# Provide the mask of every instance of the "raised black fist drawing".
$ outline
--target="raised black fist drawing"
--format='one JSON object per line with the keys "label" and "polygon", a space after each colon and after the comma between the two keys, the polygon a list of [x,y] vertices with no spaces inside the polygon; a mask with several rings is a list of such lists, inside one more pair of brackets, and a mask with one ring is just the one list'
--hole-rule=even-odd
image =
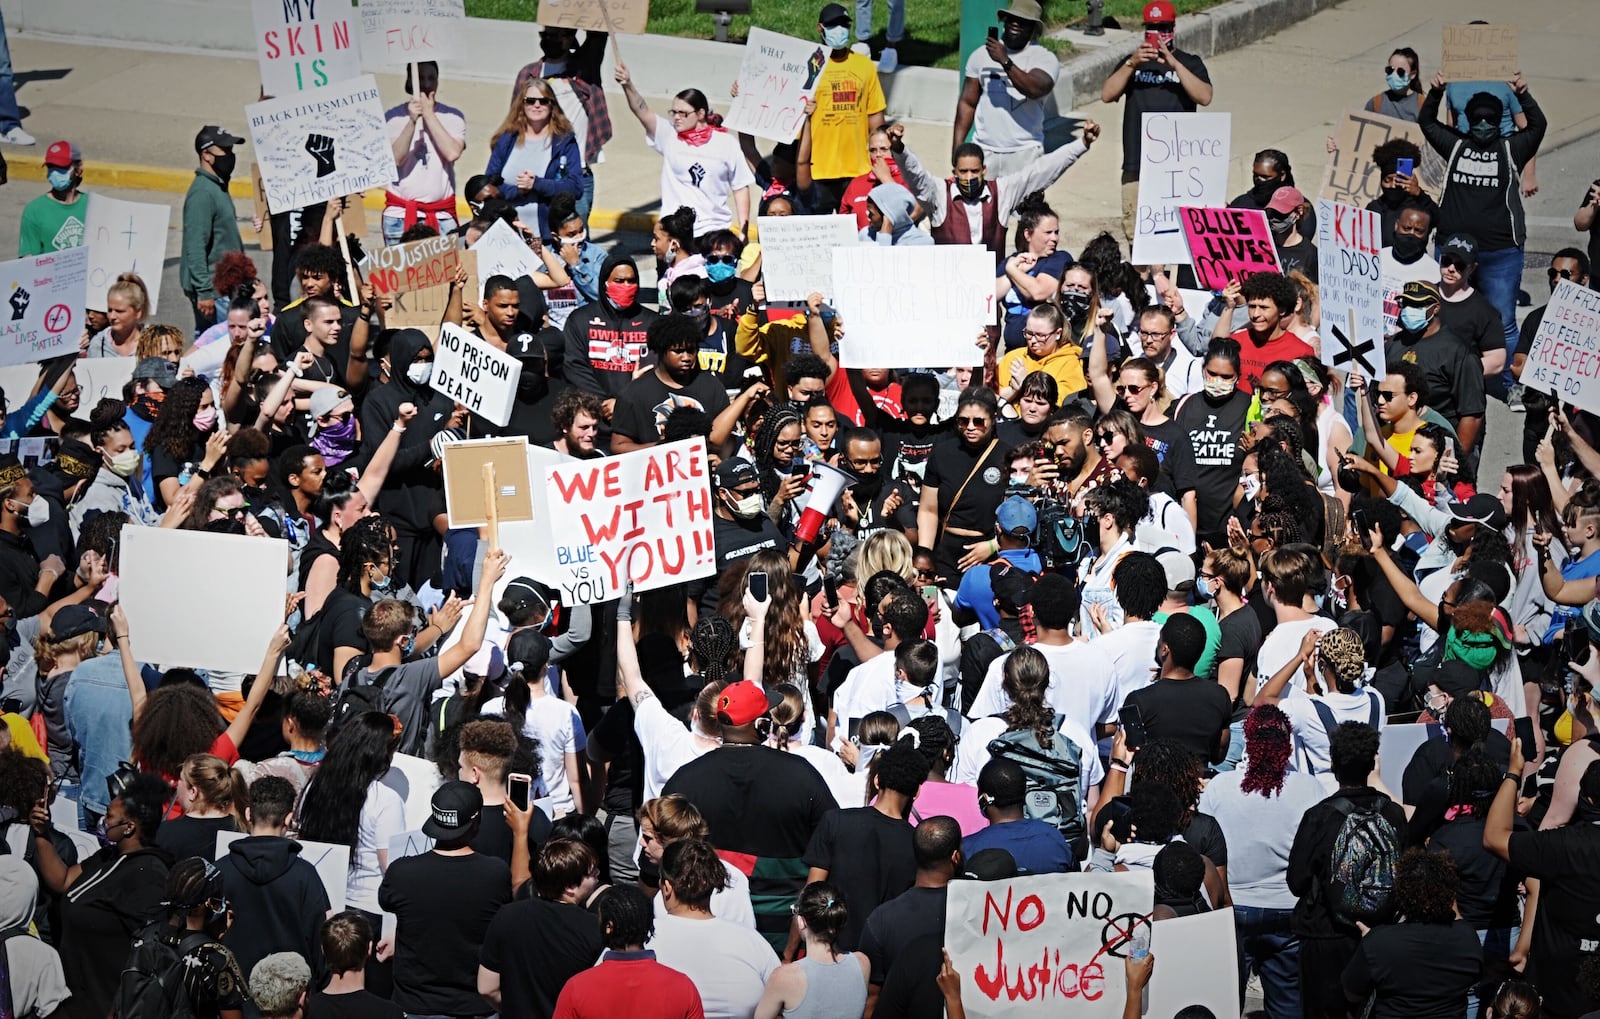
{"label": "raised black fist drawing", "polygon": [[305,144],[306,150],[316,162],[318,178],[325,177],[336,170],[334,156],[334,139],[330,136],[319,134],[309,134]]}
{"label": "raised black fist drawing", "polygon": [[17,321],[23,319],[31,300],[31,293],[19,286],[12,294],[9,300],[12,310],[11,321]]}

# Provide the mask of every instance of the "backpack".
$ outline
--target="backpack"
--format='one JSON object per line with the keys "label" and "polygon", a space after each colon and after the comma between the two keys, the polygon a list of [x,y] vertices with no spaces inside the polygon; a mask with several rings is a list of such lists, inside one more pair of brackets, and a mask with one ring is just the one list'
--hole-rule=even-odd
{"label": "backpack", "polygon": [[[935,706],[923,714],[929,715],[942,716],[953,732],[957,737],[961,734],[965,720],[959,711],[953,708],[941,706]],[[906,728],[913,719],[906,704],[902,703],[897,703],[889,706],[886,710],[893,715],[902,729]]]}
{"label": "backpack", "polygon": [[1329,802],[1344,817],[1333,844],[1328,875],[1325,884],[1326,902],[1335,917],[1352,923],[1360,921],[1370,925],[1385,920],[1390,913],[1397,865],[1401,852],[1400,837],[1375,802],[1359,806],[1343,796]]}
{"label": "backpack", "polygon": [[1082,772],[1082,750],[1059,732],[1065,717],[1058,713],[1053,721],[1056,734],[1049,749],[1041,748],[1033,729],[1005,732],[988,743],[990,757],[1008,759],[1021,767],[1028,782],[1024,807],[1025,816],[1054,825],[1072,846],[1077,860],[1086,858],[1088,845],[1080,794],[1080,780]]}
{"label": "backpack", "polygon": [[159,921],[144,929],[135,939],[121,974],[111,1012],[113,1019],[195,1019],[195,1008],[184,985],[185,957],[213,940],[205,931],[188,931],[175,947],[159,936],[159,926],[165,921]]}
{"label": "backpack", "polygon": [[1042,499],[1036,505],[1038,515],[1035,549],[1049,568],[1059,571],[1075,581],[1076,569],[1087,555],[1088,549],[1082,525],[1072,514],[1069,505],[1055,499]]}
{"label": "backpack", "polygon": [[359,680],[365,664],[355,665],[364,656],[358,656],[350,664],[356,668],[348,668],[339,689],[328,731],[333,735],[347,720],[367,712],[388,712],[385,684],[398,670],[398,666],[391,666],[374,673],[368,671],[365,683]]}

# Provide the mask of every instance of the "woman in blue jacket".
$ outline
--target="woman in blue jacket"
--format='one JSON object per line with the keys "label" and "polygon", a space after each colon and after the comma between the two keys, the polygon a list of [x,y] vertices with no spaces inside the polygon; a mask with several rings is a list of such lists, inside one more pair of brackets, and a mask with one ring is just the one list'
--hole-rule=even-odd
{"label": "woman in blue jacket", "polygon": [[547,205],[556,195],[581,195],[583,162],[571,125],[561,110],[547,81],[533,77],[514,97],[512,106],[494,137],[485,175],[499,175],[503,181],[499,189],[500,196],[517,206],[519,219],[545,239],[550,235],[547,220]]}

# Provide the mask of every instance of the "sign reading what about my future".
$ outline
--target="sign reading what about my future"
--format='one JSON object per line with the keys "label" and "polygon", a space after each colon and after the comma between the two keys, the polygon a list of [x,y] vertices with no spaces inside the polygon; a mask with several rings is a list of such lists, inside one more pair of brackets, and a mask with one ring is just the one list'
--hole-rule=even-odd
{"label": "sign reading what about my future", "polygon": [[1569,280],[1560,280],[1545,311],[1532,345],[1520,381],[1526,386],[1549,394],[1556,399],[1592,413],[1600,413],[1600,294]]}

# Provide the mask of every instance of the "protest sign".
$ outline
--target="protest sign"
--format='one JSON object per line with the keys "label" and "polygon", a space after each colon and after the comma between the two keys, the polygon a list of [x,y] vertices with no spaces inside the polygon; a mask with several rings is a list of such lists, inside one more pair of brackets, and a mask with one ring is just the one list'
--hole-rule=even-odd
{"label": "protest sign", "polygon": [[[323,885],[332,909],[338,911],[344,908],[346,900],[349,865],[350,847],[346,845],[298,839],[294,839],[301,848],[298,857],[314,867]],[[232,843],[249,836],[249,832],[231,831],[217,831],[214,856],[219,860],[230,852]]]}
{"label": "protest sign", "polygon": [[[289,559],[287,541],[269,538],[191,530],[126,525],[122,528],[119,579],[120,599],[128,618],[133,654],[141,662],[256,675],[277,627],[284,621],[284,585]],[[193,571],[183,584],[172,584],[172,566],[176,563],[228,563],[227,571]]]}
{"label": "protest sign", "polygon": [[1337,148],[1328,156],[1319,193],[1321,197],[1363,208],[1381,195],[1382,174],[1370,157],[1375,148],[1394,137],[1403,137],[1417,144],[1422,154],[1421,165],[1414,167],[1421,189],[1435,200],[1439,199],[1445,172],[1445,162],[1424,139],[1420,126],[1415,123],[1359,110],[1345,112],[1335,135]]}
{"label": "protest sign", "polygon": [[442,445],[443,472],[449,523],[450,528],[475,527],[488,521],[482,473],[484,464],[494,464],[496,484],[496,510],[500,524],[534,519],[532,489],[525,437],[516,436],[455,441]]}
{"label": "protest sign", "polygon": [[856,247],[859,243],[856,221],[854,215],[826,215],[822,216],[771,216],[757,218],[768,301],[804,301],[811,292],[820,292],[826,297],[833,297],[833,248],[841,246]]}
{"label": "protest sign", "polygon": [[430,382],[432,388],[461,404],[473,413],[504,427],[509,422],[522,369],[520,362],[456,325],[443,323],[435,347],[434,367]]}
{"label": "protest sign", "polygon": [[464,0],[361,0],[359,7],[362,24],[362,50],[366,64],[372,67],[395,66],[421,61],[449,61],[457,59],[461,52],[461,35],[465,22]]}
{"label": "protest sign", "polygon": [[392,759],[390,769],[379,780],[399,794],[405,805],[405,825],[407,829],[419,829],[431,815],[431,797],[443,781],[438,766],[429,760],[397,752]]}
{"label": "protest sign", "polygon": [[86,307],[88,250],[82,246],[0,263],[0,283],[7,295],[6,304],[0,311],[0,365],[26,364],[77,350],[83,328],[82,309]]}
{"label": "protest sign", "polygon": [[814,95],[818,79],[827,62],[827,52],[814,40],[806,41],[751,26],[738,73],[738,91],[723,122],[726,129],[782,142],[794,141],[805,117],[804,100]]}
{"label": "protest sign", "polygon": [[1590,413],[1600,413],[1600,294],[1570,280],[1559,280],[1545,311],[1529,352],[1521,379],[1524,385],[1548,394],[1564,403],[1573,404]]}
{"label": "protest sign", "polygon": [[1265,213],[1259,210],[1236,208],[1198,208],[1185,206],[1180,209],[1181,222],[1197,280],[1204,289],[1219,290],[1261,272],[1280,272],[1281,268]]}
{"label": "protest sign", "polygon": [[[72,362],[73,378],[80,389],[80,415],[87,412],[81,408],[91,408],[107,397],[121,400],[124,386],[131,376],[138,359],[131,357],[88,358],[76,359]],[[0,391],[9,394],[28,394],[39,377],[39,366],[32,362],[0,367]]]}
{"label": "protest sign", "polygon": [[[475,256],[460,249],[454,236],[448,235],[423,239],[413,242],[370,249],[363,263],[364,274],[378,296],[394,298],[394,303],[386,317],[386,323],[392,326],[411,324],[393,319],[393,313],[399,311],[403,319],[412,309],[403,296],[419,292],[443,293],[448,301],[449,282],[465,261],[476,264]],[[438,324],[441,315],[431,317],[431,323]],[[444,306],[440,302],[438,309],[441,314]]]}
{"label": "protest sign", "polygon": [[431,851],[436,841],[417,828],[390,837],[389,844],[389,860],[391,864],[397,859],[423,855]]}
{"label": "protest sign", "polygon": [[252,200],[254,217],[262,222],[262,229],[252,230],[262,251],[271,251],[273,247],[272,229],[270,223],[271,212],[267,204],[265,186],[257,163],[251,162]]}
{"label": "protest sign", "polygon": [[[398,288],[387,295],[393,302],[385,314],[386,325],[392,328],[416,327],[425,329],[434,339],[450,300],[449,284],[409,287],[410,283],[434,279],[440,266],[430,260],[430,264],[418,266],[414,272],[403,274],[397,280]],[[476,252],[471,250],[452,249],[449,253],[438,256],[438,261],[447,264],[452,261],[467,273],[467,281],[463,288],[463,301],[469,304],[480,291]]]}
{"label": "protest sign", "polygon": [[1151,954],[1161,962],[1152,973],[1143,1014],[1151,1019],[1175,1016],[1194,1005],[1205,1006],[1216,1016],[1233,1016],[1239,1014],[1239,987],[1233,909],[1225,908],[1189,916],[1164,919],[1152,925]]}
{"label": "protest sign", "polygon": [[[1442,735],[1445,731],[1440,723],[1428,723],[1387,723],[1380,730],[1379,762],[1381,777],[1386,787],[1398,797],[1403,796],[1403,775],[1416,751],[1428,740]],[[1503,734],[1509,734],[1511,720],[1502,718],[1491,719],[1492,726]]]}
{"label": "protest sign", "polygon": [[54,462],[60,445],[60,437],[51,435],[25,438],[0,439],[0,456],[15,455],[25,468],[45,467]]}
{"label": "protest sign", "polygon": [[1025,876],[999,881],[959,881],[949,884],[944,943],[960,979],[966,1014],[974,1019],[993,1017],[1054,1019],[1065,1014],[1093,1019],[1121,1019],[1125,1002],[1124,959],[1134,929],[1148,924],[1153,904],[1153,877],[1148,870],[1114,873],[1092,872]]}
{"label": "protest sign", "polygon": [[264,95],[283,99],[301,91],[319,88],[353,78],[361,73],[361,55],[352,34],[353,10],[349,0],[251,0],[261,81]]}
{"label": "protest sign", "polygon": [[86,219],[86,243],[88,250],[87,286],[89,305],[103,311],[107,289],[123,271],[136,273],[143,279],[149,296],[148,311],[155,312],[158,307],[172,206],[162,203],[143,203],[124,201],[93,192],[89,197]]}
{"label": "protest sign", "polygon": [[1381,237],[1378,213],[1320,198],[1317,204],[1319,291],[1321,310],[1321,358],[1329,368],[1346,376],[1354,369],[1372,381],[1382,380],[1384,365],[1384,291],[1380,259]]}
{"label": "protest sign", "polygon": [[1188,254],[1179,212],[1180,206],[1219,207],[1227,204],[1227,175],[1231,133],[1231,115],[1227,113],[1151,113],[1143,115],[1142,127],[1141,164],[1132,259],[1139,264],[1174,264],[1187,262]]}
{"label": "protest sign", "polygon": [[638,35],[645,32],[649,11],[649,0],[539,0],[536,22],[541,26],[570,28],[580,30],[613,32]]}
{"label": "protest sign", "polygon": [[1514,24],[1460,24],[1442,26],[1442,57],[1439,72],[1447,82],[1508,82],[1519,73],[1519,27]]}
{"label": "protest sign", "polygon": [[565,462],[547,467],[542,479],[536,474],[534,484],[543,488],[548,514],[540,530],[555,556],[541,565],[548,573],[535,578],[561,588],[563,604],[591,604],[615,599],[624,580],[631,578],[637,593],[714,575],[715,565],[708,464],[704,439],[695,438],[595,460]]}
{"label": "protest sign", "polygon": [[[504,275],[514,280],[523,276],[531,276],[542,266],[526,241],[513,227],[501,220],[497,221],[476,240],[470,250],[476,254],[480,285],[494,275]],[[481,300],[481,289],[472,291]]]}
{"label": "protest sign", "polygon": [[392,184],[398,178],[393,153],[385,128],[385,113],[375,80],[368,74],[340,83],[246,106],[250,133],[272,211],[279,213]]}
{"label": "protest sign", "polygon": [[994,256],[981,246],[967,245],[900,247],[857,244],[833,248],[834,305],[846,330],[840,341],[840,364],[850,368],[895,367],[945,367],[981,364],[982,356],[975,346],[978,335],[996,320]]}

